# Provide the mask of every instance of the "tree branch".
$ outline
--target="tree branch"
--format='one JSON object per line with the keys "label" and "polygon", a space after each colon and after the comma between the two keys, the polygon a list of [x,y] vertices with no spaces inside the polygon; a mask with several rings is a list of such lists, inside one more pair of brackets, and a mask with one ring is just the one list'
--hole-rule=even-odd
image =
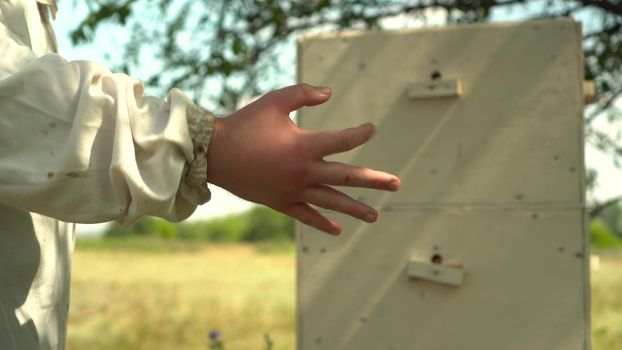
{"label": "tree branch", "polygon": [[590,6],[597,7],[608,12],[617,14],[621,16],[622,16],[622,5],[618,2],[614,3],[609,1],[603,0],[578,0],[578,1],[586,6]]}
{"label": "tree branch", "polygon": [[622,196],[618,196],[604,202],[596,204],[593,208],[588,209],[589,218],[592,219],[596,217],[602,213],[605,209],[613,205],[615,205],[622,200]]}

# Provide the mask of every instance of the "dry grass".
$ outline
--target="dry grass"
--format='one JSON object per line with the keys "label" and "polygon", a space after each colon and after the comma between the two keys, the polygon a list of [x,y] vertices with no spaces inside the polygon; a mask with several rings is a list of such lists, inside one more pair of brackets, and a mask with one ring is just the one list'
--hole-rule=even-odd
{"label": "dry grass", "polygon": [[[79,249],[75,252],[68,343],[69,350],[129,349],[134,350],[207,349],[207,332],[217,327],[223,334],[227,350],[264,350],[263,333],[269,333],[275,342],[274,350],[291,350],[295,348],[295,323],[294,308],[295,258],[292,250],[264,253],[249,245],[204,247],[194,250],[159,252],[94,249]],[[622,350],[622,254],[601,254],[601,268],[592,273],[594,350]]]}
{"label": "dry grass", "polygon": [[601,262],[600,267],[597,271],[592,271],[592,327],[594,350],[622,350],[622,253],[618,251],[613,253],[600,253]]}
{"label": "dry grass", "polygon": [[163,253],[116,251],[79,250],[75,252],[68,340],[68,349],[116,349],[207,349],[207,334],[210,329],[218,329],[222,332],[228,350],[243,349],[264,349],[263,333],[268,332],[276,343],[274,349],[294,349],[294,261],[292,252],[263,254],[248,246],[218,246],[194,251]]}

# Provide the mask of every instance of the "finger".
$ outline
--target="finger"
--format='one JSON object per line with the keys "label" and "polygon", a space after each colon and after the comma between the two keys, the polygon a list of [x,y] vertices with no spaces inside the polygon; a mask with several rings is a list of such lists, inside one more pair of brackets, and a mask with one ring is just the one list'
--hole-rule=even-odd
{"label": "finger", "polygon": [[336,162],[321,162],[314,170],[312,176],[313,181],[316,183],[338,186],[361,187],[382,190],[394,191],[398,190],[401,184],[399,178],[391,174],[362,167],[354,166]]}
{"label": "finger", "polygon": [[295,203],[283,212],[288,215],[307,225],[311,226],[317,229],[333,235],[339,235],[341,232],[341,226],[333,220],[327,218],[305,203]]}
{"label": "finger", "polygon": [[339,130],[323,131],[311,134],[312,140],[315,144],[318,157],[323,157],[331,154],[345,152],[355,148],[365,143],[372,138],[375,133],[376,127],[371,123],[367,123],[356,127]]}
{"label": "finger", "polygon": [[317,87],[303,83],[276,90],[265,96],[275,100],[276,105],[283,106],[286,110],[287,113],[294,111],[304,106],[314,106],[323,103],[329,99],[331,95],[331,91],[330,88],[324,87]]}
{"label": "finger", "polygon": [[370,223],[375,221],[378,215],[377,211],[359,201],[355,200],[347,195],[328,186],[317,186],[306,190],[303,194],[302,199],[312,204],[320,207],[349,215],[353,217]]}

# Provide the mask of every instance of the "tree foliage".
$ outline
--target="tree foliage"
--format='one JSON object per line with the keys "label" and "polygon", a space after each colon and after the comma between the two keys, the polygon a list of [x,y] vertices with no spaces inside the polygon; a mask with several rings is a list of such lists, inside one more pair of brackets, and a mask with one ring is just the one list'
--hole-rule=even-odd
{"label": "tree foliage", "polygon": [[[292,81],[294,73],[293,57],[283,58],[283,48],[292,47],[295,36],[308,31],[334,31],[354,29],[382,30],[386,25],[386,20],[399,16],[424,20],[431,16],[441,16],[449,24],[491,21],[503,13],[518,13],[521,19],[530,19],[573,16],[584,22],[585,79],[595,81],[597,101],[585,114],[586,141],[608,154],[617,166],[622,158],[622,134],[619,127],[605,129],[597,127],[598,119],[608,119],[614,126],[622,120],[622,113],[613,104],[622,92],[622,3],[618,0],[329,0],[217,0],[204,1],[184,0],[86,0],[90,8],[88,15],[72,33],[73,43],[80,44],[93,39],[99,29],[107,25],[127,27],[129,37],[119,69],[142,78],[147,84],[164,90],[174,86],[190,92],[195,98],[204,97],[211,101],[223,111],[230,111],[236,108],[242,97],[254,96],[282,84],[283,80]],[[158,69],[148,73],[141,72],[144,57],[158,63]]]}
{"label": "tree foliage", "polygon": [[622,239],[614,233],[612,229],[601,218],[597,218],[592,220],[589,227],[591,235],[590,236],[590,244],[592,248],[601,249],[617,249],[622,248]]}
{"label": "tree foliage", "polygon": [[215,242],[258,242],[291,241],[294,237],[294,223],[292,219],[265,207],[258,206],[246,212],[204,221],[185,222],[174,224],[155,217],[144,217],[132,225],[126,228],[116,225],[111,226],[104,234],[107,238],[148,237]]}
{"label": "tree foliage", "polygon": [[610,205],[605,208],[599,213],[599,217],[611,230],[618,238],[622,239],[622,204],[617,203],[616,205]]}

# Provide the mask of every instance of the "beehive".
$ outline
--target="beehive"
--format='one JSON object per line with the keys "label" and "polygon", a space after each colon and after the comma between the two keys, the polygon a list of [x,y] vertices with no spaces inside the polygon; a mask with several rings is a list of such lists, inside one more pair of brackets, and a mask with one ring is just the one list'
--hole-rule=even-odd
{"label": "beehive", "polygon": [[392,172],[402,178],[402,189],[395,194],[348,188],[345,192],[379,209],[381,219],[373,226],[331,213],[345,228],[337,239],[302,225],[298,227],[298,349],[363,350],[538,350],[590,348],[590,319],[589,278],[584,189],[585,179],[583,147],[583,64],[580,25],[569,18],[506,24],[484,24],[391,32],[356,32],[305,37],[299,41],[299,81],[333,88],[333,98],[328,104],[299,111],[299,125],[312,130],[343,128],[371,121],[379,127],[374,139],[359,149],[329,158]]}

